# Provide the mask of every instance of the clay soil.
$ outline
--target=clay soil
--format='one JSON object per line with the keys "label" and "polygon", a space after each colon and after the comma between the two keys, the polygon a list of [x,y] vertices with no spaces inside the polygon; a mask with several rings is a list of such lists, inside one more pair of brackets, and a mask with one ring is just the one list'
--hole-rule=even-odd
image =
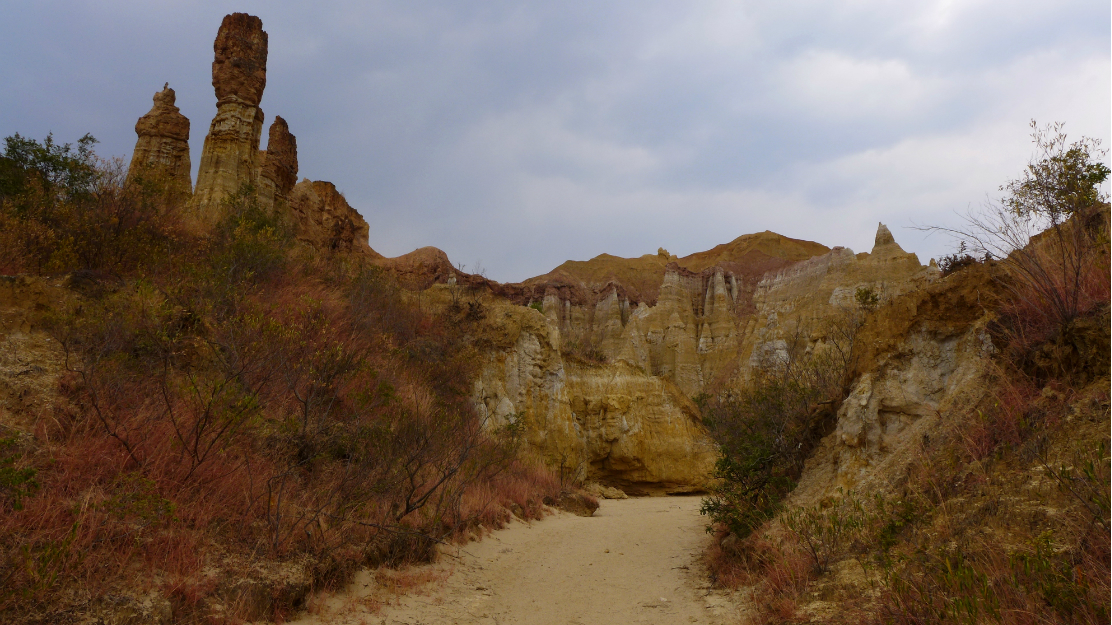
{"label": "clay soil", "polygon": [[[606,622],[636,624],[725,623],[739,621],[729,597],[710,588],[700,557],[710,538],[705,532],[706,517],[699,516],[699,497],[651,497],[625,500],[604,500],[593,517],[578,517],[563,512],[530,524],[518,522],[464,547],[445,550],[440,563],[399,572],[362,573],[347,591],[316,603],[308,614],[292,622],[301,625],[394,624],[499,624],[562,625]],[[384,592],[392,585],[409,588],[404,594]]]}

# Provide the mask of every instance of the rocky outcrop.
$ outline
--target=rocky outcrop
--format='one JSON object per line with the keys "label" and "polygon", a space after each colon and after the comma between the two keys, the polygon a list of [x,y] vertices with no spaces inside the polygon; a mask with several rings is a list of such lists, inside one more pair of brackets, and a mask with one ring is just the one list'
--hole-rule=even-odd
{"label": "rocky outcrop", "polygon": [[[630,492],[649,491],[684,492],[703,488],[716,458],[714,447],[701,424],[697,408],[673,383],[627,364],[585,365],[566,362],[559,350],[560,328],[533,309],[491,299],[485,322],[488,334],[482,338],[493,347],[487,351],[472,393],[478,410],[492,428],[521,420],[529,447],[550,465],[574,477],[623,488]],[[440,286],[434,292],[452,288]]]}
{"label": "rocky outcrop", "polygon": [[[853,314],[858,325],[863,317],[857,291],[876,294],[876,306],[938,282],[938,267],[920,265],[918,258],[899,247],[888,228],[880,224],[872,252],[857,254],[846,248],[831,249],[767,232],[743,237],[713,250],[679,259],[663,250],[633,260],[604,256],[582,263],[568,262],[550,274],[515,285],[504,285],[457,271],[442,251],[426,247],[404,256],[376,261],[410,288],[427,292],[486,293],[500,308],[483,323],[499,327],[512,338],[494,342],[473,393],[480,412],[496,425],[523,418],[530,446],[553,465],[574,472],[578,477],[638,490],[696,489],[707,481],[716,456],[691,397],[745,382],[752,370],[788,356],[789,349],[818,350],[835,348],[840,320]],[[635,281],[632,288],[618,279],[623,275]],[[646,280],[659,274],[655,287]]]}
{"label": "rocky outcrop", "polygon": [[[321,250],[361,253],[375,259],[382,257],[369,247],[369,226],[360,214],[348,204],[344,197],[331,182],[304,180],[292,187],[289,193],[289,205],[296,238]],[[268,148],[268,161],[270,152]],[[296,172],[296,159],[294,166]]]}
{"label": "rocky outcrop", "polygon": [[257,189],[260,207],[267,211],[273,211],[277,207],[288,206],[289,196],[297,182],[298,167],[296,137],[290,133],[287,123],[281,116],[276,116],[270,127],[267,148],[261,156],[262,165],[258,177]]}
{"label": "rocky outcrop", "polygon": [[[195,190],[188,206],[189,225],[201,232],[209,230],[223,215],[223,203],[250,184],[261,209],[290,221],[298,240],[322,250],[359,253],[375,260],[382,257],[368,247],[369,226],[330,182],[297,181],[298,161],[296,140],[284,118],[276,115],[270,127],[266,151],[259,148],[264,116],[259,106],[265,88],[268,37],[259,18],[241,13],[226,15],[215,38],[211,80],[217,97],[217,110],[204,143]],[[153,169],[170,177],[187,195],[191,187],[188,142],[189,122],[174,105],[174,91],[167,87],[154,97],[154,108],[135,126],[139,137],[130,172],[133,176]]]}
{"label": "rocky outcrop", "polygon": [[855,254],[848,248],[836,247],[826,254],[804,261],[786,269],[768,274],[758,283],[754,296],[754,313],[747,318],[739,348],[739,373],[744,377],[747,371],[767,361],[787,358],[790,349],[810,349],[830,347],[836,339],[835,333],[859,311],[857,296],[859,289],[876,295],[878,304],[886,302],[904,293],[920,289],[937,280],[941,276],[936,267],[921,265],[916,255],[906,252],[896,243],[887,227],[880,223],[872,253]]}
{"label": "rocky outcrop", "polygon": [[70,276],[36,277],[26,275],[0,276],[0,384],[0,438],[8,438],[14,431],[33,432],[38,421],[49,418],[51,411],[56,409],[60,383],[66,370],[65,352],[57,340],[53,339],[42,323],[42,311],[61,309],[72,301],[74,281],[79,277],[75,274]]}
{"label": "rocky outcrop", "polygon": [[891,489],[939,426],[943,415],[959,413],[975,406],[990,385],[986,381],[994,348],[987,326],[992,318],[990,302],[1000,295],[1001,285],[992,278],[990,266],[971,268],[892,298],[888,305],[877,310],[860,329],[858,345],[864,350],[855,365],[853,388],[838,410],[835,430],[822,441],[808,461],[796,491],[792,495],[793,503],[811,505],[841,490],[874,493]]}
{"label": "rocky outcrop", "polygon": [[190,126],[189,121],[175,105],[176,94],[166,83],[162,91],[155,93],[151,110],[137,121],[135,128],[138,138],[128,172],[128,179],[132,181],[142,178],[154,177],[156,181],[165,183],[168,190],[176,194],[188,196],[192,189],[191,167],[188,141]]}
{"label": "rocky outcrop", "polygon": [[191,205],[194,220],[203,227],[219,221],[221,201],[239,191],[244,184],[255,184],[259,166],[259,148],[264,115],[259,106],[265,85],[268,37],[259,18],[241,13],[225,15],[214,44],[215,58],[212,67],[212,81],[217,97],[217,111],[205,140],[199,168],[197,184]]}
{"label": "rocky outcrop", "polygon": [[214,42],[214,60],[212,66],[212,83],[219,103],[237,101],[250,106],[258,106],[261,101],[266,84],[266,66],[268,50],[268,35],[262,28],[262,21],[258,17],[242,13],[225,15]]}
{"label": "rocky outcrop", "polygon": [[[746,316],[751,312],[754,289],[762,275],[828,251],[827,247],[768,232],[746,235],[708,251],[677,258],[662,248],[656,253],[632,260],[603,255],[586,262],[569,261],[547,275],[528,280],[521,286],[533,289],[533,297],[542,302],[544,313],[560,328],[566,347],[588,347],[610,361],[623,361],[652,375],[665,378],[692,397],[703,391],[708,384],[731,372],[736,361]],[[543,287],[543,300],[534,294]]]}

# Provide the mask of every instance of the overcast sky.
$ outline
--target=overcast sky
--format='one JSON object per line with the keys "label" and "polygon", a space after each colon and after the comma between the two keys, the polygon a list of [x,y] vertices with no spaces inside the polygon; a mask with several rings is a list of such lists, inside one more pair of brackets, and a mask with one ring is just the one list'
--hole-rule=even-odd
{"label": "overcast sky", "polygon": [[432,244],[472,271],[478,264],[496,281],[517,281],[602,252],[633,257],[664,247],[680,257],[761,230],[869,251],[878,220],[888,224],[903,247],[926,260],[951,251],[951,241],[909,229],[914,224],[956,224],[959,213],[981,204],[1032,157],[1028,121],[1064,121],[1070,137],[1091,136],[1110,143],[1110,3],[1096,0],[860,0],[715,2],[626,0],[610,2],[418,2],[200,2],[5,0],[0,31],[0,133],[72,141],[88,131],[100,140],[99,154],[131,157],[135,120],[149,110],[152,96],[168,80],[190,121],[194,174],[216,103],[211,82],[212,43],[223,15],[242,10],[260,16],[269,35],[268,83],[262,102],[267,124],[281,114],[297,137],[301,177],[332,181],[370,224],[370,246],[390,257]]}

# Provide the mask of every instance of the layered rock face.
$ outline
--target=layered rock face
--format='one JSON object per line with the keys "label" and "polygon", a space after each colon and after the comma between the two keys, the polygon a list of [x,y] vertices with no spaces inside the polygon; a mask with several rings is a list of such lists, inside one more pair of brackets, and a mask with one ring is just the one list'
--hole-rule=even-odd
{"label": "layered rock face", "polygon": [[[305,180],[300,182],[290,190],[288,203],[295,230],[295,236],[300,240],[322,250],[359,253],[372,258],[382,258],[368,244],[369,226],[360,214],[348,204],[344,197],[331,182]],[[268,148],[268,161],[270,152]]]}
{"label": "layered rock face", "polygon": [[[758,279],[769,270],[781,268],[829,250],[824,246],[767,232],[744,236],[705,252],[677,259],[661,248],[656,255],[627,260],[601,256],[585,263],[568,262],[550,274],[524,282],[535,290],[544,287],[543,312],[560,328],[566,347],[588,345],[610,361],[622,361],[671,381],[690,397],[702,392],[707,385],[732,371],[745,328],[743,322],[752,309],[754,292]],[[579,288],[563,287],[568,281]]]}
{"label": "layered rock face", "polygon": [[714,446],[702,426],[697,408],[679,389],[666,380],[624,363],[594,367],[566,361],[559,350],[560,330],[553,322],[531,309],[495,299],[488,316],[494,347],[488,351],[473,391],[476,406],[492,428],[522,418],[528,444],[546,463],[580,479],[598,481],[632,490],[684,492],[703,488],[716,458]]}
{"label": "layered rock face", "polygon": [[852,390],[838,412],[835,431],[823,440],[807,463],[803,476],[792,498],[794,503],[812,505],[840,489],[882,493],[892,487],[929,437],[938,428],[941,416],[973,407],[983,394],[994,348],[986,328],[991,318],[984,303],[1000,293],[1000,283],[992,279],[991,267],[975,267],[899,295],[869,319],[861,330],[859,345],[866,349],[857,365]]}
{"label": "layered rock face", "polygon": [[736,276],[716,267],[698,274],[685,270],[672,261],[665,269],[655,305],[632,303],[615,288],[592,306],[577,306],[551,291],[543,301],[544,312],[559,328],[572,349],[583,343],[589,343],[608,360],[625,362],[647,373],[669,380],[690,396],[696,395],[735,356],[738,345],[738,302],[745,297]]}
{"label": "layered rock face", "polygon": [[192,189],[191,166],[188,142],[190,126],[189,121],[175,105],[176,94],[166,83],[162,91],[155,93],[151,110],[137,121],[135,128],[138,138],[128,172],[129,181],[148,174],[163,179],[172,192],[188,196]]}
{"label": "layered rock face", "polygon": [[266,82],[266,66],[268,39],[259,18],[241,13],[225,15],[214,44],[215,58],[212,67],[212,81],[217,97],[217,112],[204,143],[196,188],[191,206],[196,220],[203,226],[210,226],[220,218],[220,203],[238,191],[243,184],[255,184],[260,164],[259,148],[264,116],[259,106]]}
{"label": "layered rock face", "polygon": [[786,358],[791,344],[802,342],[805,350],[831,345],[839,324],[858,309],[857,292],[862,288],[877,295],[879,303],[886,302],[904,293],[922,288],[939,279],[940,273],[936,267],[921,265],[916,255],[907,253],[896,243],[887,227],[880,223],[872,253],[854,254],[851,249],[836,247],[826,254],[804,261],[784,270],[768,274],[758,283],[754,296],[754,312],[746,320],[739,352],[741,374],[768,361]]}
{"label": "layered rock face", "polygon": [[287,123],[281,116],[276,116],[270,127],[267,148],[261,155],[261,168],[258,175],[257,188],[260,208],[272,212],[276,207],[288,205],[289,196],[297,181],[298,167],[296,137],[290,133]]}
{"label": "layered rock face", "polygon": [[[880,224],[872,252],[857,254],[846,248],[831,249],[769,233],[752,234],[704,253],[679,259],[663,250],[634,260],[604,256],[582,263],[568,262],[550,274],[515,285],[503,285],[454,271],[446,254],[428,247],[401,257],[375,261],[417,289],[437,290],[467,286],[470,292],[487,292],[497,307],[485,321],[510,337],[493,343],[473,394],[477,407],[495,425],[522,418],[530,446],[548,461],[585,479],[641,490],[671,491],[701,488],[709,477],[717,453],[690,398],[745,382],[751,372],[787,355],[789,347],[808,351],[834,348],[839,320],[851,314],[861,322],[858,289],[877,295],[878,305],[920,291],[940,281],[940,272],[898,246],[887,227]],[[909,369],[900,369],[877,383],[888,386],[905,383],[934,398],[940,380],[952,379],[955,344],[942,348],[943,355],[918,358]],[[908,350],[931,350],[937,341],[908,342]],[[906,408],[908,415],[923,413],[921,406]]]}

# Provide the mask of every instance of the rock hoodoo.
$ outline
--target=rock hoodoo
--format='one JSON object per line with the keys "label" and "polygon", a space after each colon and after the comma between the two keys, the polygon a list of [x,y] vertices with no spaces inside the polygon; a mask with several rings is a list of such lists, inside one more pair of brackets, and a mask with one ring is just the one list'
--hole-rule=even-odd
{"label": "rock hoodoo", "polygon": [[266,84],[266,65],[268,50],[268,35],[262,28],[261,18],[243,13],[234,13],[225,16],[219,29],[214,45],[215,58],[212,67],[213,84],[219,104],[231,101],[237,101],[250,106],[259,106]]}
{"label": "rock hoodoo", "polygon": [[133,179],[144,173],[150,173],[165,178],[173,191],[187,195],[192,191],[191,166],[188,142],[190,122],[175,105],[175,91],[166,84],[160,92],[155,93],[151,110],[137,121],[135,128],[138,138],[129,169],[129,178]]}
{"label": "rock hoodoo", "polygon": [[895,244],[894,238],[891,232],[885,224],[879,222],[877,232],[875,236],[874,245],[874,250],[877,248],[888,245]]}
{"label": "rock hoodoo", "polygon": [[290,133],[286,121],[280,116],[276,116],[270,127],[267,148],[260,157],[262,163],[257,185],[260,206],[265,210],[273,210],[276,205],[288,203],[289,195],[297,182],[298,167],[296,137]]}
{"label": "rock hoodoo", "polygon": [[259,167],[259,147],[264,115],[259,106],[266,81],[266,66],[268,39],[260,18],[241,13],[225,15],[214,44],[215,58],[212,67],[212,81],[217,97],[217,111],[205,140],[192,206],[195,219],[202,225],[210,225],[219,219],[219,207],[222,200],[238,191],[243,184],[254,184]]}
{"label": "rock hoodoo", "polygon": [[[217,98],[217,113],[206,136],[196,184],[188,207],[193,227],[202,232],[212,227],[222,216],[221,203],[247,185],[253,185],[260,208],[290,221],[298,239],[322,250],[353,252],[375,258],[382,258],[368,246],[369,225],[330,182],[296,181],[299,169],[296,140],[285,119],[276,115],[270,127],[266,150],[259,150],[264,115],[259,105],[265,88],[268,39],[260,18],[239,12],[225,16],[215,39],[212,82]],[[167,86],[154,96],[154,108],[135,125],[139,137],[129,175],[154,167],[169,176],[187,196],[190,192],[189,122],[174,105],[175,93]]]}

